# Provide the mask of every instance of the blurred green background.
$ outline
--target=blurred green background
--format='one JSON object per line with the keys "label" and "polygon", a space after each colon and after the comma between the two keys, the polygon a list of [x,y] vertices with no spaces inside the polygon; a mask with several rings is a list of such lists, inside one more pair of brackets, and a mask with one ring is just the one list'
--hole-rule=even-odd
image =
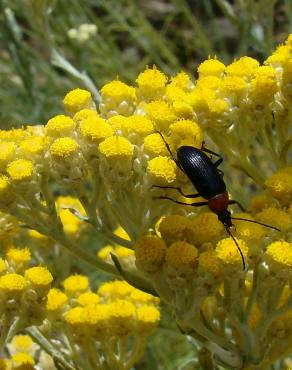
{"label": "blurred green background", "polygon": [[[292,1],[261,0],[257,1],[243,0],[228,1],[224,0],[86,0],[0,0],[1,7],[0,18],[0,124],[2,129],[27,123],[32,124],[45,122],[53,115],[61,112],[62,97],[71,88],[78,86],[88,87],[80,73],[86,71],[88,81],[99,88],[108,81],[117,77],[126,82],[134,82],[137,75],[147,65],[155,64],[164,71],[171,74],[184,69],[195,76],[197,65],[210,55],[218,58],[227,63],[243,55],[253,56],[263,61],[273,48],[275,44],[283,41],[292,28]],[[85,35],[80,26],[86,24],[94,25],[91,34]],[[63,62],[56,60],[56,51]],[[64,63],[69,63],[65,69]]]}

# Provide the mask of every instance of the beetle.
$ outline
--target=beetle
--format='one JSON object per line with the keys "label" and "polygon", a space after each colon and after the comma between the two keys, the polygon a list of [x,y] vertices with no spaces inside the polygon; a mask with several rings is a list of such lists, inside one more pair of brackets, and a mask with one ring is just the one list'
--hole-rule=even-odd
{"label": "beetle", "polygon": [[[178,187],[152,185],[153,187],[160,188],[175,189],[182,195],[187,198],[193,198],[202,197],[206,201],[196,202],[190,204],[178,201],[166,196],[153,197],[159,199],[164,199],[172,201],[178,204],[186,205],[190,205],[195,207],[208,206],[210,210],[218,216],[218,220],[223,224],[227,232],[233,239],[242,258],[243,270],[245,270],[245,262],[243,254],[236,240],[229,229],[233,226],[232,219],[245,221],[255,223],[280,231],[278,228],[256,221],[232,217],[230,212],[227,207],[232,204],[237,204],[242,211],[245,211],[238,201],[229,199],[229,197],[223,177],[223,172],[218,168],[223,160],[222,156],[206,148],[203,141],[201,149],[190,146],[182,146],[178,148],[175,157],[172,152],[169,145],[160,131],[156,131],[162,138],[171,157],[179,168],[188,178],[197,190],[197,194],[184,194],[182,190]],[[211,154],[219,158],[214,163],[207,154]]]}

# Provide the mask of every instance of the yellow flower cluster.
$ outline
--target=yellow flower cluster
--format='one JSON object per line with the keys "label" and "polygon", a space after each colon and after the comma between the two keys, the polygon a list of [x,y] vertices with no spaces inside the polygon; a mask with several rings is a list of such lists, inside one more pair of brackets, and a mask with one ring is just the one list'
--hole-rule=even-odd
{"label": "yellow flower cluster", "polygon": [[62,330],[66,331],[70,343],[74,343],[75,349],[79,354],[74,364],[86,368],[96,363],[102,367],[130,369],[140,358],[143,354],[147,337],[156,327],[160,317],[158,306],[159,300],[151,295],[143,292],[122,281],[107,282],[101,285],[95,293],[90,290],[88,278],[82,275],[72,275],[63,281],[63,291],[55,288],[49,290],[47,304],[47,316],[50,323],[50,331],[54,336],[54,341],[59,340],[55,333],[58,332],[61,340]]}
{"label": "yellow flower cluster", "polygon": [[[292,189],[292,170],[289,166],[292,66],[292,36],[261,64],[255,59],[245,56],[227,65],[212,57],[199,65],[196,82],[183,71],[170,78],[154,66],[141,72],[132,86],[117,79],[101,87],[99,106],[94,102],[90,92],[79,88],[70,91],[63,100],[65,113],[51,118],[43,125],[0,131],[0,196],[1,224],[0,240],[5,248],[5,259],[0,261],[0,294],[1,308],[10,325],[14,316],[27,315],[27,322],[38,323],[43,317],[43,300],[52,279],[45,267],[27,267],[31,252],[23,247],[19,249],[11,247],[20,227],[37,248],[31,251],[37,261],[49,259],[67,277],[71,266],[67,252],[108,273],[120,274],[146,291],[156,292],[171,308],[181,330],[196,338],[223,367],[234,368],[268,365],[289,350],[274,333],[278,329],[289,342],[289,333],[281,327],[283,318],[289,322],[292,304],[290,287],[292,259],[291,245]],[[143,352],[146,337],[157,324],[159,313],[154,298],[120,282],[105,284],[96,293],[91,291],[87,276],[73,275],[63,282],[63,290],[50,289],[46,305],[47,318],[42,327],[48,334],[58,333],[59,341],[65,328],[69,336],[67,351],[77,348],[78,368],[103,367],[118,368],[120,362],[130,369]],[[186,144],[200,149],[205,138],[214,142],[232,162],[266,191],[250,201],[250,213],[232,214],[236,218],[244,218],[248,221],[233,220],[232,236],[228,236],[215,214],[176,204],[165,199],[154,199],[160,196],[178,199],[179,194],[196,192],[191,183],[178,167],[174,159],[178,148]],[[103,245],[95,258],[81,242],[83,234],[90,235],[93,247]],[[243,179],[238,192],[250,191],[250,183]],[[39,252],[42,244],[55,246],[48,252]],[[266,336],[278,338],[271,344],[261,339]],[[280,232],[252,222],[275,226]],[[240,250],[247,266],[243,271]],[[37,301],[39,306],[31,311]],[[128,346],[135,343],[137,349]]]}

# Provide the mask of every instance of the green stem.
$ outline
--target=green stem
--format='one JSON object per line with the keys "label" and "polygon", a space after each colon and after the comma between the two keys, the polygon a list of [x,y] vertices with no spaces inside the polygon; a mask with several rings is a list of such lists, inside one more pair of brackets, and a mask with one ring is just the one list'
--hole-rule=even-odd
{"label": "green stem", "polygon": [[74,366],[70,364],[60,352],[55,349],[55,348],[36,327],[31,327],[27,329],[26,328],[26,332],[33,338],[35,342],[39,344],[44,351],[48,353],[53,359],[55,364],[59,369],[70,370],[77,370]]}

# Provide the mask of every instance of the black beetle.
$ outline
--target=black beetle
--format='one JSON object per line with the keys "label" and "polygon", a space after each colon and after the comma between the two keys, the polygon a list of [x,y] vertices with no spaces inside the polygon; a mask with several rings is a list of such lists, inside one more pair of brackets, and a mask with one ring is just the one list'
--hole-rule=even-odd
{"label": "black beetle", "polygon": [[[243,269],[245,269],[245,261],[241,250],[236,240],[230,232],[230,227],[233,227],[232,219],[245,221],[255,223],[280,231],[278,228],[266,224],[251,220],[239,218],[231,217],[231,213],[228,209],[228,205],[233,204],[237,204],[243,212],[244,210],[240,203],[235,200],[230,200],[223,177],[223,172],[217,167],[222,163],[223,159],[220,155],[204,147],[204,141],[201,149],[190,146],[182,146],[177,149],[177,157],[175,158],[170,148],[163,135],[159,131],[155,131],[160,135],[164,142],[168,151],[180,170],[184,172],[199,193],[187,195],[178,187],[152,185],[153,187],[162,188],[175,189],[186,198],[191,198],[202,197],[207,201],[195,202],[190,204],[178,201],[166,196],[153,197],[157,199],[165,199],[170,200],[178,204],[187,205],[198,207],[207,205],[211,211],[215,213],[224,226],[227,232],[233,239],[241,256],[243,265]],[[206,153],[220,157],[217,161],[213,163]]]}

